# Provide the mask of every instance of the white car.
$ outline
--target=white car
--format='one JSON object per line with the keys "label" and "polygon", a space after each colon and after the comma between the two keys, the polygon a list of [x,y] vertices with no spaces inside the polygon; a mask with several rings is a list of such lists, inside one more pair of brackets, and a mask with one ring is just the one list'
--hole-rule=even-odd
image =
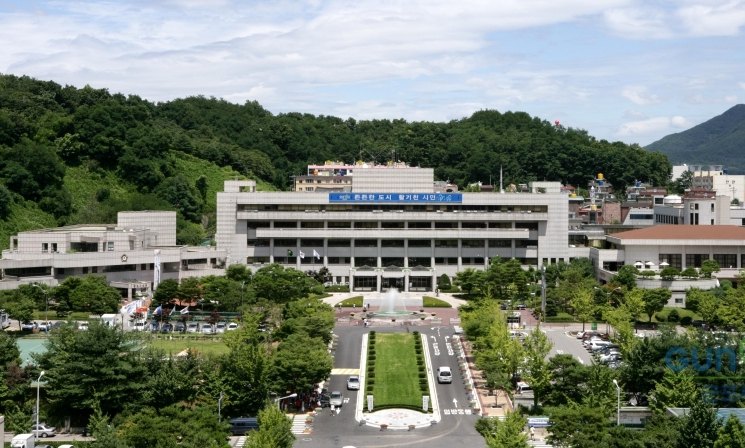
{"label": "white car", "polygon": [[187,324],[186,328],[186,332],[189,333],[198,333],[199,331],[199,324],[195,322],[191,322]]}
{"label": "white car", "polygon": [[239,327],[238,323],[232,322],[230,323],[229,323],[226,329],[228,331],[233,331],[238,329]]}
{"label": "white car", "polygon": [[332,406],[338,407],[342,406],[343,402],[343,396],[341,392],[339,391],[332,391],[329,398],[329,404]]}
{"label": "white car", "polygon": [[200,332],[203,334],[212,334],[214,333],[214,329],[212,325],[208,323],[203,323],[200,328]]}
{"label": "white car", "polygon": [[359,376],[355,375],[353,375],[348,377],[347,382],[347,389],[350,390],[359,390],[360,388],[360,383]]}
{"label": "white car", "polygon": [[218,323],[217,323],[214,330],[216,331],[214,332],[220,334],[225,332],[227,328],[227,324],[224,322],[220,322]]}
{"label": "white car", "polygon": [[55,427],[51,427],[41,422],[40,424],[32,426],[32,432],[35,436],[40,438],[51,437],[55,436],[56,432]]}

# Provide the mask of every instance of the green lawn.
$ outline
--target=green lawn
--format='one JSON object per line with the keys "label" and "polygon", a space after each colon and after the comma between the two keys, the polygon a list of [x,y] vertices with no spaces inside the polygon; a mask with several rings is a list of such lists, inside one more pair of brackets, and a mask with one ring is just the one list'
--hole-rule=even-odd
{"label": "green lawn", "polygon": [[346,307],[353,307],[353,306],[361,308],[363,307],[363,296],[354,296],[342,301],[337,304],[337,306]]}
{"label": "green lawn", "polygon": [[152,339],[148,341],[147,345],[151,348],[163,351],[170,354],[175,355],[186,349],[192,349],[201,355],[220,355],[228,352],[228,347],[222,342],[222,338],[218,337],[208,339],[193,339],[189,338],[167,339]]}
{"label": "green lawn", "polygon": [[453,308],[449,303],[437,298],[429,296],[423,296],[423,307]]}
{"label": "green lawn", "polygon": [[376,351],[375,370],[375,381],[373,391],[375,407],[387,405],[406,405],[422,407],[422,395],[419,385],[418,370],[414,345],[414,335],[409,333],[382,334],[378,332],[375,347]]}

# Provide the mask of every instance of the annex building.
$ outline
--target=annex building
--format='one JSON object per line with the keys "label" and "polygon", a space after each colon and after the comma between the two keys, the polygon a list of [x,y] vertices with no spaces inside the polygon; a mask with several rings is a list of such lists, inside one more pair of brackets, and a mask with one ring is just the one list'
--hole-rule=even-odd
{"label": "annex building", "polygon": [[19,285],[36,283],[55,286],[68,277],[94,274],[106,277],[109,285],[121,290],[122,296],[130,299],[140,294],[147,295],[152,292],[159,281],[167,279],[180,280],[184,278],[211,275],[224,275],[225,252],[214,248],[181,246],[176,244],[176,211],[129,211],[118,213],[117,224],[99,225],[78,225],[22,232],[10,238],[10,248],[3,251],[0,261],[0,289],[16,289]]}
{"label": "annex building", "polygon": [[568,196],[557,182],[533,182],[526,193],[447,192],[434,182],[434,169],[395,165],[368,167],[356,166],[352,173],[345,171],[343,182],[336,183],[341,191],[325,191],[309,176],[302,177],[302,185],[313,185],[313,189],[290,192],[257,192],[255,181],[225,181],[223,192],[217,193],[217,249],[226,253],[227,264],[242,263],[255,270],[273,262],[304,271],[317,271],[324,266],[331,272],[330,283],[349,284],[351,291],[379,291],[393,287],[403,291],[433,291],[438,277],[444,273],[451,277],[465,268],[485,269],[492,257],[516,258],[525,266],[537,266],[569,260],[568,241]]}

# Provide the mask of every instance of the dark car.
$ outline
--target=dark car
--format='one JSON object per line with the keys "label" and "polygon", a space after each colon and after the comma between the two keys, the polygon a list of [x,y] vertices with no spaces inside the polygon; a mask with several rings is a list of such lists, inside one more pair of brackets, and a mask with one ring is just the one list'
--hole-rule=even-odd
{"label": "dark car", "polygon": [[173,325],[169,323],[166,323],[161,326],[160,331],[162,333],[169,333],[173,331]]}
{"label": "dark car", "polygon": [[176,322],[174,325],[173,330],[174,332],[178,332],[183,333],[186,331],[186,327],[184,323],[182,322]]}
{"label": "dark car", "polygon": [[230,427],[231,434],[236,435],[244,435],[249,432],[255,430],[259,429],[259,423],[257,418],[253,417],[243,417],[239,418],[235,418],[230,420],[231,429]]}

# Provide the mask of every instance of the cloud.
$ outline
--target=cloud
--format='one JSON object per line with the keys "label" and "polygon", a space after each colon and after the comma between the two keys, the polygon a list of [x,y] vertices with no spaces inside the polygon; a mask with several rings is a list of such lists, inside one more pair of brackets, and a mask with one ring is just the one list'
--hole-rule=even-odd
{"label": "cloud", "polygon": [[635,104],[640,105],[647,105],[657,103],[660,101],[657,95],[648,93],[646,88],[639,86],[625,86],[622,92],[623,96]]}
{"label": "cloud", "polygon": [[738,83],[738,86],[743,89],[745,90],[745,82],[742,82]]}
{"label": "cloud", "polygon": [[684,116],[679,116],[663,117],[654,117],[636,121],[627,122],[621,125],[615,134],[620,137],[634,137],[636,138],[653,135],[659,135],[668,132],[672,132],[673,129],[684,129],[690,127],[689,121]]}
{"label": "cloud", "polygon": [[605,22],[613,32],[625,38],[646,39],[653,39],[668,38],[672,36],[673,32],[667,22],[668,13],[661,9],[650,7],[631,7],[627,8],[612,9],[605,11],[603,15]]}
{"label": "cloud", "polygon": [[732,1],[718,2],[718,1],[711,4],[696,4],[682,7],[676,11],[676,15],[680,20],[682,25],[689,34],[696,36],[736,36],[740,34],[740,30],[745,24],[745,2],[739,1]]}

